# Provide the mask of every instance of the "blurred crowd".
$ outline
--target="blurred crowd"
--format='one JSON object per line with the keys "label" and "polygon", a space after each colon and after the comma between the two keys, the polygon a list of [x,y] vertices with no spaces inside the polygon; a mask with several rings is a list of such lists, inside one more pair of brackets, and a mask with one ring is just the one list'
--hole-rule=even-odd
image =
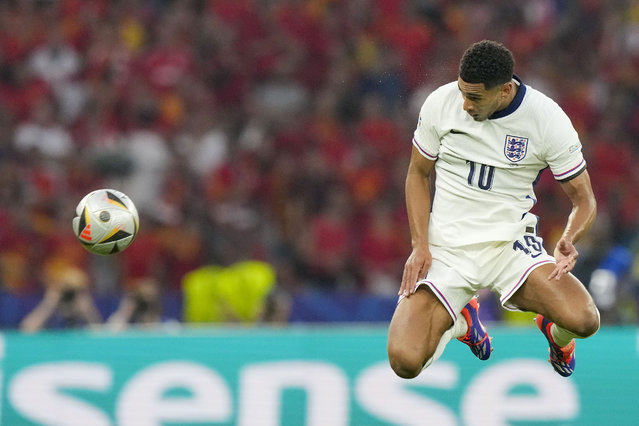
{"label": "blurred crowd", "polygon": [[[517,74],[527,83],[549,94],[566,110],[580,134],[599,205],[599,217],[594,230],[578,245],[581,255],[575,274],[590,286],[608,323],[636,323],[639,286],[637,259],[639,244],[639,141],[639,0],[529,0],[525,2],[462,0],[7,0],[0,2],[0,287],[0,318],[23,300],[39,300],[61,271],[78,269],[87,275],[91,293],[96,299],[121,297],[151,279],[166,300],[182,300],[186,275],[209,265],[227,267],[246,260],[261,260],[274,267],[277,290],[293,300],[310,292],[349,293],[394,298],[410,246],[402,189],[419,107],[431,89],[456,78],[459,56],[470,43],[485,38],[500,40],[515,53]],[[136,204],[141,216],[140,234],[124,253],[108,257],[90,255],[77,243],[70,226],[76,204],[89,190],[112,187],[126,193]],[[547,172],[537,187],[541,232],[550,251],[561,232],[571,205]]]}

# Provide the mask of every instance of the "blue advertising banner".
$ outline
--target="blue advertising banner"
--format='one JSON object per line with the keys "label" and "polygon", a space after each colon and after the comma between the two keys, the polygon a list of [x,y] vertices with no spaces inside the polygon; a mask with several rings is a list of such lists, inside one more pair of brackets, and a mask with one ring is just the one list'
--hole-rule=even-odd
{"label": "blue advertising banner", "polygon": [[639,346],[637,328],[603,328],[595,337],[577,343],[577,370],[570,379],[557,375],[548,363],[546,341],[535,328],[490,328],[495,349],[489,361],[478,361],[460,342],[452,341],[441,359],[417,378],[407,381],[394,376],[386,360],[386,328],[357,326],[338,327],[265,329],[249,328],[192,329],[161,332],[132,331],[116,334],[101,332],[41,333],[29,336],[11,332],[0,335],[0,424],[11,426],[45,425],[120,426],[232,425],[294,426],[459,425],[570,425],[635,424],[639,414]]}

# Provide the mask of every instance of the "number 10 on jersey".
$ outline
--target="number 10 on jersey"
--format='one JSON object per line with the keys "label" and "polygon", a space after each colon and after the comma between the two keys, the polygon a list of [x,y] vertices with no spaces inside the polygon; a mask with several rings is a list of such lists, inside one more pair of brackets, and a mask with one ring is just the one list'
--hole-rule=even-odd
{"label": "number 10 on jersey", "polygon": [[[493,166],[488,166],[484,164],[478,164],[472,161],[467,160],[466,162],[469,166],[469,172],[467,181],[469,186],[476,186],[483,190],[490,190],[492,187],[494,175],[495,167]],[[475,178],[476,170],[479,165],[479,172],[476,183]]]}

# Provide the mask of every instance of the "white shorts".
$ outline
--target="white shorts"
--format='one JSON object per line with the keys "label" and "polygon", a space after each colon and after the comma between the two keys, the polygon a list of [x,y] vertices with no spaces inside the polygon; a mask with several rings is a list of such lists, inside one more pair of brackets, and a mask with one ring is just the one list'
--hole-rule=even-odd
{"label": "white shorts", "polygon": [[543,264],[556,263],[555,259],[547,253],[543,246],[543,239],[533,234],[526,234],[514,242],[492,242],[452,248],[431,245],[432,264],[425,278],[416,284],[416,288],[422,285],[428,285],[446,308],[455,322],[457,316],[478,290],[487,288],[499,295],[502,306],[510,310],[519,310],[508,302],[509,298],[518,290],[532,271]]}

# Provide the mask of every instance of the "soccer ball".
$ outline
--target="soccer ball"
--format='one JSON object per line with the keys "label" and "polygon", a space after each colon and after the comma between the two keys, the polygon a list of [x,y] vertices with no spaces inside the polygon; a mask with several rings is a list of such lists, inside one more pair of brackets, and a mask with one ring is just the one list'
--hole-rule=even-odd
{"label": "soccer ball", "polygon": [[119,191],[112,189],[99,189],[89,193],[78,203],[72,223],[74,232],[79,241],[89,252],[100,255],[110,255],[118,253],[127,248],[133,241],[139,229],[139,217],[136,207],[129,197]]}

